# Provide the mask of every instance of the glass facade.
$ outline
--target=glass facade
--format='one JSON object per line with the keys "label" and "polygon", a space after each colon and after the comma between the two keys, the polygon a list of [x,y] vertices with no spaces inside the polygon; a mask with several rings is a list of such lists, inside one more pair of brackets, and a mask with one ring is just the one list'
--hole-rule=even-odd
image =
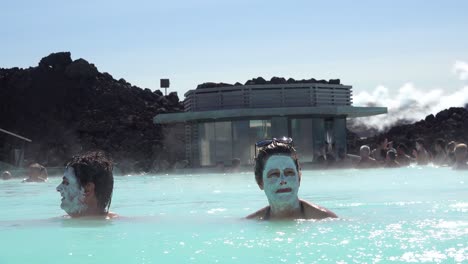
{"label": "glass facade", "polygon": [[216,160],[215,137],[215,123],[211,122],[212,123],[198,123],[198,131],[199,135],[198,137],[199,145],[198,150],[199,148],[199,157],[201,166],[208,166],[215,165]]}
{"label": "glass facade", "polygon": [[250,150],[250,162],[248,163],[253,163],[254,158],[256,154],[255,151],[255,143],[261,140],[271,138],[271,121],[269,120],[250,120],[249,123],[249,138],[250,144],[249,142]]}
{"label": "glass facade", "polygon": [[325,131],[325,139],[327,148],[327,152],[332,153],[336,156],[336,143],[334,125],[334,120],[332,119],[326,119],[324,123]]}
{"label": "glass facade", "polygon": [[215,122],[215,139],[216,151],[215,158],[217,163],[223,162],[226,165],[230,165],[230,161],[232,160],[232,147],[233,143],[232,138],[233,140],[232,133],[231,122]]}
{"label": "glass facade", "polygon": [[199,157],[201,166],[211,166],[215,165],[220,162],[226,163],[229,162],[232,160],[233,147],[231,122],[227,121],[228,122],[215,122],[199,123],[198,128],[199,138],[198,136],[199,144]]}
{"label": "glass facade", "polygon": [[249,135],[250,124],[249,120],[242,120],[238,121],[232,121],[232,127],[233,149],[233,158],[239,158],[242,165],[250,164],[252,157],[250,154],[250,148],[248,147],[250,143],[250,138],[246,135]]}
{"label": "glass facade", "polygon": [[271,120],[242,120],[240,121],[212,122],[202,123],[198,123],[198,150],[199,164],[202,166],[213,166],[222,161],[226,165],[231,165],[232,158],[239,158],[244,165],[253,163],[253,158],[255,154],[255,143],[260,140],[267,138],[271,138]]}
{"label": "glass facade", "polygon": [[314,153],[313,134],[312,129],[313,127],[311,118],[302,118],[300,119],[290,119],[291,131],[291,136],[294,141],[294,145],[298,153],[301,162],[312,162],[314,157]]}
{"label": "glass facade", "polygon": [[236,158],[240,159],[242,165],[252,164],[255,156],[255,144],[257,141],[269,138],[283,136],[288,136],[292,137],[301,162],[314,162],[314,155],[327,143],[336,143],[337,148],[346,148],[346,118],[326,119],[313,117],[309,118],[296,118],[278,117],[276,118],[261,120],[241,120],[231,121],[198,123],[198,151],[194,152],[195,159],[199,161],[199,166],[214,166],[218,163],[223,162],[225,166],[230,166],[233,159]]}

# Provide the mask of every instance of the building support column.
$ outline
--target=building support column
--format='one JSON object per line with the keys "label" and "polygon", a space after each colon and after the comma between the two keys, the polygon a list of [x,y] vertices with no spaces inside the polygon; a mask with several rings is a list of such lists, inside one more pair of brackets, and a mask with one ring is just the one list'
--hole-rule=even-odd
{"label": "building support column", "polygon": [[344,153],[347,153],[347,148],[346,135],[347,137],[346,130],[346,118],[344,117],[338,117],[334,119],[334,128],[335,148],[335,155],[337,155],[339,150],[342,149],[344,150]]}
{"label": "building support column", "polygon": [[325,144],[325,132],[324,119],[322,118],[312,118],[312,134],[313,140],[314,160],[318,157],[316,155]]}

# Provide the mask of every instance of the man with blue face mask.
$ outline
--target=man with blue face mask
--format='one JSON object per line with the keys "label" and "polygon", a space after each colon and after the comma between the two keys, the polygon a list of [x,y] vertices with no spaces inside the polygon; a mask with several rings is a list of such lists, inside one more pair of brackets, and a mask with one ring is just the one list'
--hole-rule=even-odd
{"label": "man with blue face mask", "polygon": [[255,179],[260,189],[264,191],[268,199],[269,205],[248,216],[247,219],[260,219],[264,220],[281,219],[322,219],[330,217],[334,218],[338,217],[334,213],[325,208],[310,203],[298,198],[298,192],[301,178],[301,174],[296,152],[292,145],[292,139],[288,138],[282,138],[280,139],[275,139],[258,142],[256,146],[260,149],[255,161]]}
{"label": "man with blue face mask", "polygon": [[112,170],[113,167],[112,162],[103,152],[95,151],[76,156],[68,163],[64,174],[62,182],[56,189],[61,195],[61,208],[70,216],[75,218],[80,217],[112,218],[118,216],[108,211],[111,203],[114,182]]}

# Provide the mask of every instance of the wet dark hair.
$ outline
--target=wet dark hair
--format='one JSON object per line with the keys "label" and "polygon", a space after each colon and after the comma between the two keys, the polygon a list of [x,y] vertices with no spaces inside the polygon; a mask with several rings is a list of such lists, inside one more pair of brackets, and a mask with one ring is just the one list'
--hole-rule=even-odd
{"label": "wet dark hair", "polygon": [[39,173],[40,174],[36,177],[44,177],[42,178],[46,179],[48,178],[47,169],[43,166],[38,163],[33,163],[28,166],[28,177],[32,177],[33,176],[29,174],[31,173],[29,172],[34,171]]}
{"label": "wet dark hair", "polygon": [[232,165],[233,167],[240,166],[241,162],[239,158],[235,158],[233,159],[232,160]]}
{"label": "wet dark hair", "polygon": [[[257,156],[255,159],[255,167],[254,169],[255,179],[258,185],[263,185],[263,171],[268,158],[274,155],[281,155],[288,156],[292,158],[295,164],[297,171],[300,172],[300,167],[296,151],[292,145],[276,142],[272,143],[259,149]],[[300,177],[300,173],[298,176]]]}
{"label": "wet dark hair", "polygon": [[382,143],[386,140],[388,141],[388,138],[385,136],[379,136],[377,140],[377,144],[381,144]]}
{"label": "wet dark hair", "polygon": [[424,140],[421,138],[417,138],[416,141],[416,143],[420,144],[421,146],[425,147]]}
{"label": "wet dark hair", "polygon": [[390,160],[394,161],[396,158],[396,150],[394,149],[390,149],[390,150],[386,152],[386,154],[389,158]]}
{"label": "wet dark hair", "polygon": [[102,151],[93,151],[81,155],[75,156],[72,159],[67,165],[67,167],[72,167],[78,180],[83,188],[88,183],[94,183],[95,187],[95,194],[97,201],[97,205],[104,213],[108,212],[111,203],[114,181],[112,172],[113,168],[112,160]]}
{"label": "wet dark hair", "polygon": [[435,141],[435,144],[438,145],[444,149],[445,149],[446,145],[446,144],[445,140],[441,138],[437,138]]}
{"label": "wet dark hair", "polygon": [[449,151],[453,151],[455,147],[457,144],[455,141],[450,141],[447,145],[447,149],[448,147]]}
{"label": "wet dark hair", "polygon": [[338,156],[341,160],[342,159],[346,158],[346,152],[344,148],[339,148],[338,151]]}
{"label": "wet dark hair", "polygon": [[35,169],[37,169],[39,171],[41,170],[42,166],[38,163],[33,163],[29,165],[28,168]]}
{"label": "wet dark hair", "polygon": [[407,147],[404,143],[400,143],[399,145],[398,143],[397,149],[402,149],[406,155],[407,151]]}

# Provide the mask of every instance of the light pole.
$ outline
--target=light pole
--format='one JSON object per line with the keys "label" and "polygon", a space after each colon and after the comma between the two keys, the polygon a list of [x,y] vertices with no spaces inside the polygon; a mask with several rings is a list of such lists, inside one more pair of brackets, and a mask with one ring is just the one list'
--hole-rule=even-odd
{"label": "light pole", "polygon": [[169,88],[170,84],[170,83],[169,79],[160,79],[160,87],[165,89],[165,94],[167,97],[167,89]]}

